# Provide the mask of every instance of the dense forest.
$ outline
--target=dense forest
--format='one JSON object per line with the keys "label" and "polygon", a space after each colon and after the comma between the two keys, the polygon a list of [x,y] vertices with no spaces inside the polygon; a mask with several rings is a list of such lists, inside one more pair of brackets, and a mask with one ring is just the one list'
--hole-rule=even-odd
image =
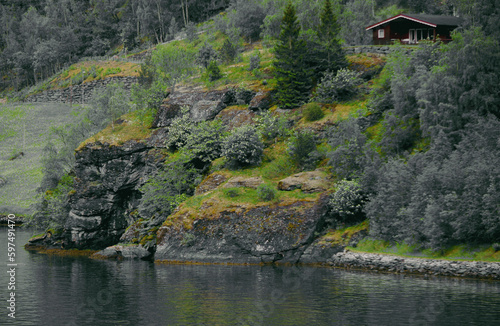
{"label": "dense forest", "polygon": [[[170,40],[182,29],[194,29],[194,24],[204,21],[231,6],[235,12],[228,11],[229,20],[227,28],[239,30],[246,38],[276,37],[279,32],[279,23],[282,10],[287,1],[281,0],[276,1],[184,0],[179,1],[161,0],[28,0],[15,1],[2,0],[0,4],[0,91],[7,89],[18,90],[50,76],[69,63],[76,62],[79,58],[91,56],[100,56],[147,47]],[[370,42],[370,37],[364,31],[364,27],[377,20],[402,11],[451,14],[454,7],[463,6],[465,11],[479,11],[478,15],[488,13],[488,9],[470,5],[467,1],[379,0],[333,0],[333,9],[340,23],[342,38],[347,44],[361,44]],[[306,31],[318,25],[321,1],[293,1],[296,6],[302,30]]]}
{"label": "dense forest", "polygon": [[[226,41],[216,50],[208,43],[181,49],[157,49],[141,68],[141,88],[132,93],[133,108],[141,110],[158,108],[158,88],[172,87],[180,79],[197,71],[195,67],[202,66],[209,83],[221,78],[219,67],[234,61],[243,45],[260,40],[273,52],[272,75],[276,100],[281,109],[303,108],[305,119],[311,121],[321,118],[323,105],[356,100],[361,95],[367,100],[366,108],[335,125],[322,136],[307,130],[287,132],[291,122],[284,117],[263,113],[257,124],[228,131],[217,121],[190,124],[186,115],[176,118],[170,128],[166,141],[171,153],[184,153],[144,186],[139,212],[147,220],[169,215],[175,206],[192,194],[195,183],[213,161],[223,156],[228,169],[240,169],[261,164],[263,150],[277,142],[287,143],[286,159],[303,172],[325,165],[338,182],[330,200],[332,226],[370,220],[370,236],[388,241],[414,243],[436,250],[459,243],[495,243],[500,237],[500,35],[500,4],[493,0],[461,1],[382,0],[304,1],[243,1],[187,0],[183,1],[67,0],[25,1],[1,5],[0,71],[3,77],[0,88],[15,90],[49,76],[64,65],[84,56],[99,56],[146,47],[172,39],[177,32],[184,30],[190,44],[194,44],[196,23],[212,18],[212,32],[221,34]],[[371,40],[364,30],[368,24],[401,12],[462,15],[464,22],[448,44],[423,42],[408,56],[405,51],[394,51],[377,78],[361,76],[350,68],[341,45],[367,44]],[[68,209],[63,195],[71,190],[71,176],[58,173],[62,159],[54,148],[52,159],[48,159],[44,189],[56,189],[46,196],[42,216],[63,216]],[[107,113],[88,111],[95,116],[84,121],[105,121],[101,117],[125,102],[111,102],[126,97],[111,89],[94,100],[95,106],[107,108]],[[260,58],[256,55],[252,71],[258,70]],[[273,190],[262,188],[263,196],[273,196]],[[105,126],[99,125],[88,129],[94,132]]]}

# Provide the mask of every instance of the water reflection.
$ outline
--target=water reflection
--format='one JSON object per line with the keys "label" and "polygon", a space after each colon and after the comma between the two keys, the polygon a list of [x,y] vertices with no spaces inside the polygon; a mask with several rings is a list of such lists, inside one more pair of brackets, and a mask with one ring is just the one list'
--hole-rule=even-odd
{"label": "water reflection", "polygon": [[[51,256],[29,253],[18,248],[18,308],[16,321],[6,320],[6,313],[0,317],[1,325],[6,321],[11,325],[464,325],[498,325],[500,309],[500,283],[446,278],[425,279],[421,277],[375,274],[324,268],[262,266],[166,265],[137,261],[95,261],[87,259]],[[27,239],[30,234],[19,233],[18,243],[22,242],[21,235]],[[3,289],[7,278],[2,274],[0,280]],[[1,232],[0,243],[5,243],[5,234]],[[2,252],[0,256],[5,262],[7,252]],[[7,295],[2,290],[2,300]]]}

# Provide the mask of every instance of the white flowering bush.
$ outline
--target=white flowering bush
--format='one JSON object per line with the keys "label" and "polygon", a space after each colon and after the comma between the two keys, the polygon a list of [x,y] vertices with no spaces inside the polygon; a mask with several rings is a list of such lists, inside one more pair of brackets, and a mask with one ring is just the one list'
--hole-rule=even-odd
{"label": "white flowering bush", "polygon": [[188,150],[192,158],[201,163],[209,163],[222,155],[221,154],[223,140],[226,134],[225,127],[221,120],[216,119],[211,121],[204,121],[193,127],[192,132],[187,137],[184,149]]}
{"label": "white flowering bush", "polygon": [[234,130],[224,141],[222,149],[222,155],[226,157],[227,163],[229,167],[236,168],[252,165],[260,164],[262,158],[264,146],[255,127],[251,125],[246,125]]}
{"label": "white flowering bush", "polygon": [[165,145],[171,150],[176,150],[182,148],[186,144],[188,137],[193,131],[194,125],[189,116],[189,108],[183,107],[181,110],[181,115],[174,118],[170,126],[169,125],[168,133],[165,140]]}
{"label": "white flowering bush", "polygon": [[364,194],[360,185],[356,181],[344,179],[337,183],[336,192],[331,196],[330,203],[331,212],[335,220],[344,223],[356,222],[364,219],[363,207],[367,201],[365,194]]}
{"label": "white flowering bush", "polygon": [[286,115],[274,115],[269,111],[264,111],[256,118],[254,120],[257,124],[257,128],[264,141],[271,144],[275,140],[284,138],[290,135],[291,131]]}
{"label": "white flowering bush", "polygon": [[314,101],[325,103],[332,103],[336,101],[346,100],[357,94],[357,86],[361,84],[361,80],[357,72],[344,68],[337,71],[337,73],[331,72],[327,72],[318,86],[314,97]]}

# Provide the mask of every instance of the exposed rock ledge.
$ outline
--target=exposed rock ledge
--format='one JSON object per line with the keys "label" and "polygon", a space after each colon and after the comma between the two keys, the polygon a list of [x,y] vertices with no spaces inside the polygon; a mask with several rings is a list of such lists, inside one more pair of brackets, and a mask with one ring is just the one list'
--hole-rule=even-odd
{"label": "exposed rock ledge", "polygon": [[492,262],[470,261],[454,261],[434,259],[414,258],[401,257],[389,255],[366,253],[359,253],[346,250],[334,254],[327,262],[327,265],[339,267],[360,269],[412,274],[437,275],[460,277],[481,278],[500,280],[500,263]]}

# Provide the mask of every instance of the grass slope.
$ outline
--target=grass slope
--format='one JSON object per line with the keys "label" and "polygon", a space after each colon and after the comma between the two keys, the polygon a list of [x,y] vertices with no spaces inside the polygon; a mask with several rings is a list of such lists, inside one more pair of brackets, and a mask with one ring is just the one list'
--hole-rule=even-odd
{"label": "grass slope", "polygon": [[[50,139],[50,127],[62,126],[75,120],[74,110],[69,105],[57,104],[32,104],[28,105],[18,104],[10,104],[8,105],[0,105],[0,176],[6,180],[6,184],[0,188],[0,212],[15,213],[28,213],[30,205],[35,202],[36,191],[42,178],[42,150]],[[25,155],[13,160],[9,160],[13,155],[22,151]]]}

